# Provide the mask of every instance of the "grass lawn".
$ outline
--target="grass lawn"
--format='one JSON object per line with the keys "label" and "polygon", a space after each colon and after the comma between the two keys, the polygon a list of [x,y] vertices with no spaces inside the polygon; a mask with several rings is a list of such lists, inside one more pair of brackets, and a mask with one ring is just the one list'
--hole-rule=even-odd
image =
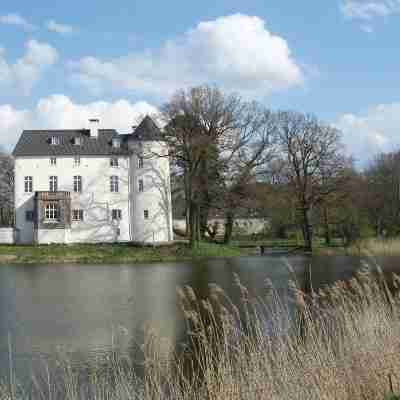
{"label": "grass lawn", "polygon": [[179,243],[166,246],[155,247],[147,246],[137,246],[125,244],[98,244],[60,245],[44,245],[40,246],[22,245],[0,245],[0,264],[21,263],[38,263],[42,264],[55,263],[111,263],[115,264],[120,263],[137,263],[160,262],[188,260],[195,258],[220,257],[233,257],[252,254],[249,250],[236,247],[210,243],[200,243],[197,248],[192,249],[186,244]]}
{"label": "grass lawn", "polygon": [[[289,249],[287,250],[296,249],[301,249],[304,245],[304,241],[301,239],[261,239],[241,238],[232,241],[232,245],[243,248],[247,246],[251,247],[258,246],[263,246],[268,249]],[[328,248],[339,248],[343,247],[341,239],[332,239],[330,247],[325,244],[325,239],[317,237],[313,241],[313,246],[315,250],[323,249]]]}

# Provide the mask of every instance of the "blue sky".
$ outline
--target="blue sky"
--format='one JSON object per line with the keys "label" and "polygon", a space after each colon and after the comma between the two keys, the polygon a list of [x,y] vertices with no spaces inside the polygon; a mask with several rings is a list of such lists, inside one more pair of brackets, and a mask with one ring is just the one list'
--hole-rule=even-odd
{"label": "blue sky", "polygon": [[398,45],[400,14],[400,0],[332,0],[328,2],[311,2],[239,0],[188,2],[172,0],[167,2],[121,0],[117,2],[95,1],[55,1],[43,0],[34,3],[23,0],[2,0],[0,8],[0,145],[10,150],[23,128],[62,128],[83,127],[89,117],[99,117],[104,126],[126,130],[142,113],[153,112],[177,89],[203,83],[215,83],[225,90],[240,92],[244,97],[257,99],[269,107],[310,112],[342,129],[345,146],[361,162],[368,160],[379,150],[388,151],[400,147],[400,103],[399,78],[400,56]]}

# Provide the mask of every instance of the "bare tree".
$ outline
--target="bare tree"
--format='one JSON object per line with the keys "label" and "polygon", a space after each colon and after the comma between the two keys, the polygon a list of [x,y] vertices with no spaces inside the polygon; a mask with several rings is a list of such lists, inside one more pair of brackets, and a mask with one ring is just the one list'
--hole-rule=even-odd
{"label": "bare tree", "polygon": [[364,172],[367,184],[366,201],[366,205],[371,221],[375,228],[377,237],[381,235],[385,232],[388,235],[394,236],[399,234],[400,214],[400,152],[393,152],[379,154],[368,167]]}
{"label": "bare tree", "polygon": [[10,155],[0,151],[0,225],[10,225],[13,223],[14,197],[14,160]]}
{"label": "bare tree", "polygon": [[201,86],[185,91],[179,91],[173,97],[163,108],[162,113],[165,125],[164,134],[170,149],[170,156],[174,164],[174,173],[183,176],[186,205],[186,215],[188,234],[192,245],[198,242],[206,229],[209,210],[218,197],[224,184],[224,175],[231,161],[247,141],[251,130],[247,129],[252,118],[250,105],[235,94],[224,94],[217,87]]}
{"label": "bare tree", "polygon": [[240,140],[241,146],[228,165],[225,176],[224,189],[221,193],[221,204],[224,208],[225,220],[225,233],[224,242],[227,243],[231,240],[235,215],[239,209],[246,207],[250,208],[256,197],[256,192],[251,189],[251,184],[256,182],[258,174],[265,174],[268,167],[276,155],[276,124],[277,120],[275,114],[254,102],[250,105],[248,110],[249,116],[246,124],[240,134],[244,137]]}
{"label": "bare tree", "polygon": [[349,161],[341,153],[340,133],[337,129],[319,122],[315,117],[295,112],[278,112],[278,127],[277,132],[281,155],[280,175],[289,185],[296,200],[301,222],[302,231],[306,250],[312,251],[313,232],[312,227],[312,208],[321,202],[332,193],[338,190],[338,183],[343,177]]}

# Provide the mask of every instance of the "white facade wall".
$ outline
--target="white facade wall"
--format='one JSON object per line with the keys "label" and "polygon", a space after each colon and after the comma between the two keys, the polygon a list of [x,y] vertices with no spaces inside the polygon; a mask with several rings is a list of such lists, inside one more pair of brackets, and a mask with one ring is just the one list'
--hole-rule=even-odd
{"label": "white facade wall", "polygon": [[[19,243],[34,243],[35,236],[33,222],[26,221],[25,212],[34,210],[34,191],[49,191],[49,176],[58,176],[58,190],[71,192],[71,209],[84,209],[84,221],[72,221],[70,229],[58,229],[42,230],[36,237],[38,243],[56,243],[131,241],[130,223],[131,217],[131,211],[129,191],[130,179],[129,181],[130,161],[128,157],[119,157],[119,167],[110,167],[110,157],[81,156],[79,166],[74,166],[74,157],[57,157],[57,161],[55,166],[50,165],[50,157],[17,157],[15,161],[15,193],[16,227],[19,231]],[[33,193],[24,193],[24,176],[33,176]],[[110,178],[113,174],[119,177],[119,193],[110,192]],[[73,179],[75,175],[82,177],[82,193],[73,193]],[[122,213],[122,219],[118,221],[111,221],[111,209],[120,209]],[[117,229],[121,230],[119,235]]]}
{"label": "white facade wall", "polygon": [[[131,241],[148,243],[173,241],[171,196],[170,185],[170,173],[167,148],[164,142],[140,142],[132,141],[129,146],[133,153],[130,157],[118,156],[119,167],[110,167],[110,156],[80,156],[80,166],[75,166],[73,156],[56,157],[56,165],[51,165],[49,157],[17,157],[15,161],[15,193],[16,225],[19,243],[77,243]],[[71,221],[71,229],[40,229],[35,233],[34,223],[26,220],[26,211],[34,211],[34,199],[35,191],[50,191],[49,180],[50,176],[58,176],[58,191],[66,191],[71,193],[71,218],[73,209],[82,209],[84,213],[84,221]],[[110,192],[110,177],[114,175],[119,177],[119,193]],[[25,193],[24,176],[33,176],[33,193]],[[82,176],[82,193],[74,193],[73,176]],[[111,215],[112,209],[121,209],[122,219],[118,221],[112,220]],[[139,191],[139,180],[143,180],[143,192]],[[143,157],[143,166],[139,167],[139,157]],[[145,218],[145,209],[148,213],[148,218]]]}
{"label": "white facade wall", "polygon": [[[152,243],[153,242],[165,242],[173,240],[172,221],[172,212],[170,182],[170,171],[167,146],[164,142],[150,141],[144,142],[130,142],[130,148],[132,151],[131,161],[132,171],[131,178],[132,210],[133,219],[132,222],[132,240],[138,242]],[[143,192],[139,192],[139,181],[143,180]],[[143,167],[139,169],[139,158],[143,157]],[[148,219],[145,218],[145,210],[148,210]]]}
{"label": "white facade wall", "polygon": [[0,228],[0,244],[13,244],[15,240],[15,233],[14,228],[4,227],[6,228]]}

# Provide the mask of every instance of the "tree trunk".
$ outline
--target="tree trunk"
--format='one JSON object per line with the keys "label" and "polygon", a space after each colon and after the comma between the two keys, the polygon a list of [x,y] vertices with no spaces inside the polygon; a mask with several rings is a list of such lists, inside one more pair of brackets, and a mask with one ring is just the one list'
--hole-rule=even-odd
{"label": "tree trunk", "polygon": [[233,229],[234,218],[233,213],[229,212],[227,212],[225,220],[225,225],[224,242],[225,244],[229,244],[231,240]]}
{"label": "tree trunk", "polygon": [[196,235],[195,239],[197,244],[201,241],[201,219],[200,206],[198,203],[196,211]]}
{"label": "tree trunk", "polygon": [[184,181],[185,201],[185,209],[186,229],[186,237],[190,237],[190,229],[191,223],[190,219],[191,211],[190,206],[191,208],[190,202],[191,204],[191,192],[187,176],[188,173],[185,171],[184,177]]}
{"label": "tree trunk", "polygon": [[310,221],[310,209],[307,207],[303,207],[302,214],[303,212],[303,224],[302,231],[303,229],[304,246],[306,251],[312,252],[312,227]]}
{"label": "tree trunk", "polygon": [[331,245],[331,234],[330,230],[328,213],[328,209],[325,205],[323,208],[324,232],[325,236],[325,242],[327,246]]}
{"label": "tree trunk", "polygon": [[201,239],[203,239],[203,241],[206,237],[207,228],[208,224],[208,216],[209,212],[208,207],[202,206],[199,213],[200,227],[200,231]]}
{"label": "tree trunk", "polygon": [[191,200],[190,202],[189,209],[189,236],[190,248],[194,248],[196,244],[196,226],[197,222],[196,213],[196,207],[195,203]]}

